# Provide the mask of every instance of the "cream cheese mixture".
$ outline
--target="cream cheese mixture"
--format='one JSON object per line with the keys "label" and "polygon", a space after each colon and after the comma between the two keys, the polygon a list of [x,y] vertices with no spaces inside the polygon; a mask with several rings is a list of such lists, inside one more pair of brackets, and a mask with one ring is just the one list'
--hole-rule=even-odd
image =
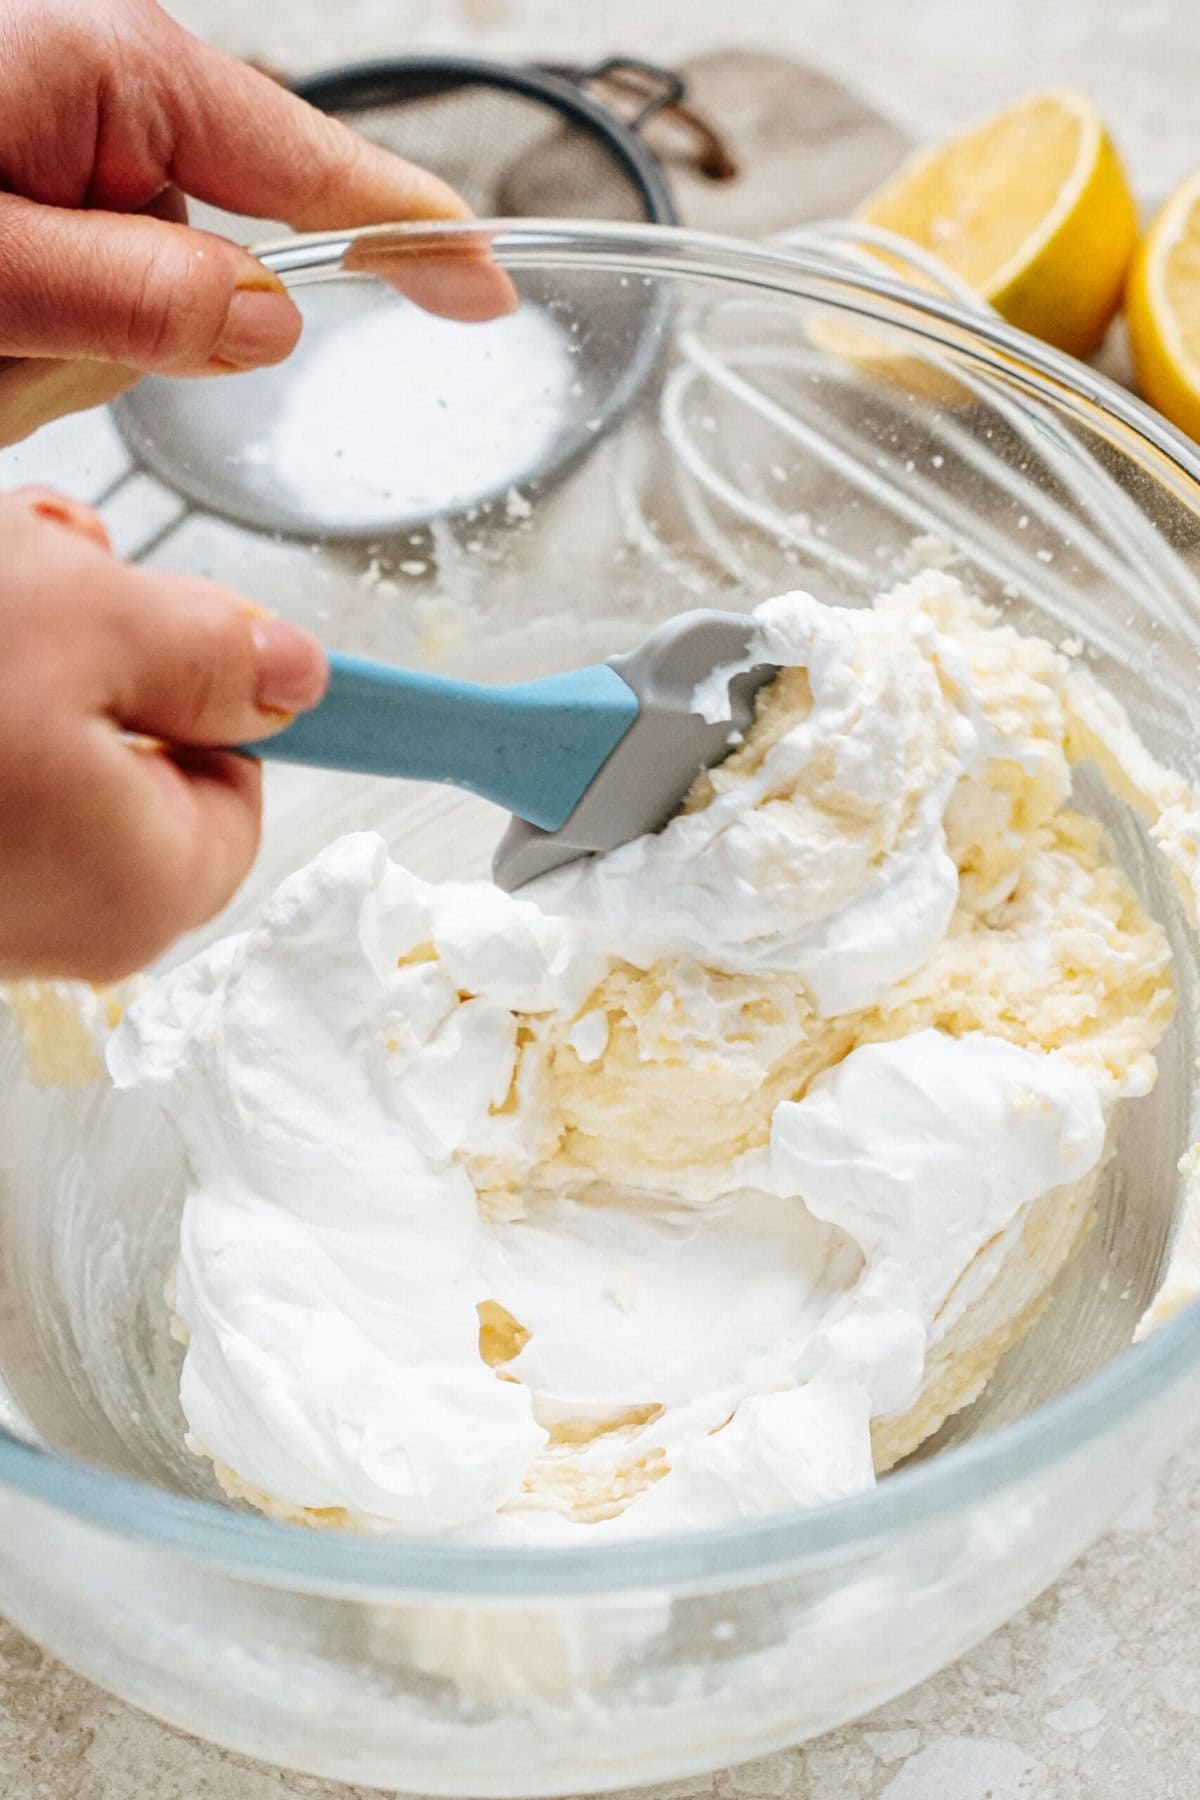
{"label": "cream cheese mixture", "polygon": [[233,1495],[307,1523],[486,1541],[587,1542],[750,1519],[859,1492],[978,1392],[1085,1232],[1115,1107],[1149,1091],[1174,996],[1167,942],[1113,862],[1097,823],[1071,809],[1071,767],[1127,727],[1085,674],[1043,640],[1019,636],[942,571],[928,571],[862,610],[833,609],[795,592],[760,606],[758,659],[781,665],[743,742],[662,832],[552,873],[511,897],[486,882],[430,884],[405,870],[374,834],[345,836],[280,886],[255,929],[219,944],[154,983],[132,1008],[108,1049],[116,1084],[154,1091],[182,1133],[190,1166],[175,1297],[189,1438]]}

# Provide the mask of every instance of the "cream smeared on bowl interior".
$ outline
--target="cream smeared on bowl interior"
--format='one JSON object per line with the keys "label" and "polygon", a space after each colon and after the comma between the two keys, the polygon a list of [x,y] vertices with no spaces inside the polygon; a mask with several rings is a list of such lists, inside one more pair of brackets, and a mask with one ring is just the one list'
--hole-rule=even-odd
{"label": "cream smeared on bowl interior", "polygon": [[796,592],[758,608],[762,659],[782,665],[745,740],[661,833],[550,874],[512,897],[485,883],[426,883],[400,866],[372,833],[343,837],[278,889],[257,927],[172,970],[137,1000],[108,1049],[116,1083],[153,1090],[179,1127],[190,1161],[175,1303],[186,1351],[180,1391],[192,1446],[211,1457],[228,1492],[308,1523],[496,1541],[587,1542],[750,1519],[859,1492],[977,1393],[1084,1233],[1115,1107],[1148,1091],[1174,998],[1167,941],[1111,860],[1098,825],[1070,809],[1071,763],[1106,742],[1104,699],[1048,642],[1016,634],[941,571],[929,571],[861,610],[830,608]]}

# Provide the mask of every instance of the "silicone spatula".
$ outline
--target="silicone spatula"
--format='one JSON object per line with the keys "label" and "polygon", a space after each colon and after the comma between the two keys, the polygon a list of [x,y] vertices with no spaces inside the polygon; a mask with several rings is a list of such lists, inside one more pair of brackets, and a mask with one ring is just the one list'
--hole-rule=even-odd
{"label": "silicone spatula", "polygon": [[[516,685],[472,684],[336,653],[330,656],[331,679],[324,701],[273,737],[244,747],[255,755],[337,769],[450,783],[507,807],[514,816],[494,856],[493,875],[509,891],[563,863],[660,829],[678,809],[699,771],[722,760],[753,719],[754,694],[778,669],[754,659],[758,631],[749,616],[706,610],[681,614],[656,631],[636,650],[587,667]],[[697,711],[699,689],[711,696],[714,680],[728,691],[727,716],[713,722]]]}

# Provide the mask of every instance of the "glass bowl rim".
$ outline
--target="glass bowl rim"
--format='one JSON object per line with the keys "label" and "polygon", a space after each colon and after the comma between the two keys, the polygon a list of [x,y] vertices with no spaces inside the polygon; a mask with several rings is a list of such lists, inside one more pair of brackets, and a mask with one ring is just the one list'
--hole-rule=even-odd
{"label": "glass bowl rim", "polygon": [[[472,1601],[558,1600],[576,1594],[663,1589],[701,1592],[763,1581],[795,1568],[848,1559],[894,1533],[970,1506],[1066,1458],[1200,1368],[1200,1305],[1192,1304],[1067,1393],[941,1456],[895,1471],[873,1489],[842,1502],[716,1530],[581,1547],[471,1546],[440,1540],[374,1539],[289,1525],[202,1499],[182,1496],[15,1437],[0,1426],[0,1483],[105,1531],[214,1564],[253,1581],[304,1591]],[[515,267],[565,258],[604,267],[606,259],[662,274],[703,276],[820,303],[906,330],[1003,372],[1040,394],[1097,408],[1159,454],[1194,486],[1200,514],[1200,450],[1161,417],[1106,377],[998,319],[851,265],[821,250],[799,250],[674,227],[547,219],[409,223],[305,234],[254,247],[266,264],[292,285],[337,275],[347,247],[360,238],[394,233],[417,253],[424,244],[486,237],[499,260]]]}

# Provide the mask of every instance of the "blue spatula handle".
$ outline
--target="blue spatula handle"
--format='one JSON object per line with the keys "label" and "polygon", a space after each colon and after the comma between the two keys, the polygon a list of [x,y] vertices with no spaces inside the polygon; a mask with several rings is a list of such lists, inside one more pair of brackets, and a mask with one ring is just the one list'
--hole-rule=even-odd
{"label": "blue spatula handle", "polygon": [[639,701],[630,687],[607,664],[595,665],[518,685],[488,686],[453,680],[334,652],[329,658],[331,677],[325,700],[273,737],[241,747],[262,758],[292,761],[334,769],[444,782],[473,791],[548,831],[560,827],[638,715]]}

